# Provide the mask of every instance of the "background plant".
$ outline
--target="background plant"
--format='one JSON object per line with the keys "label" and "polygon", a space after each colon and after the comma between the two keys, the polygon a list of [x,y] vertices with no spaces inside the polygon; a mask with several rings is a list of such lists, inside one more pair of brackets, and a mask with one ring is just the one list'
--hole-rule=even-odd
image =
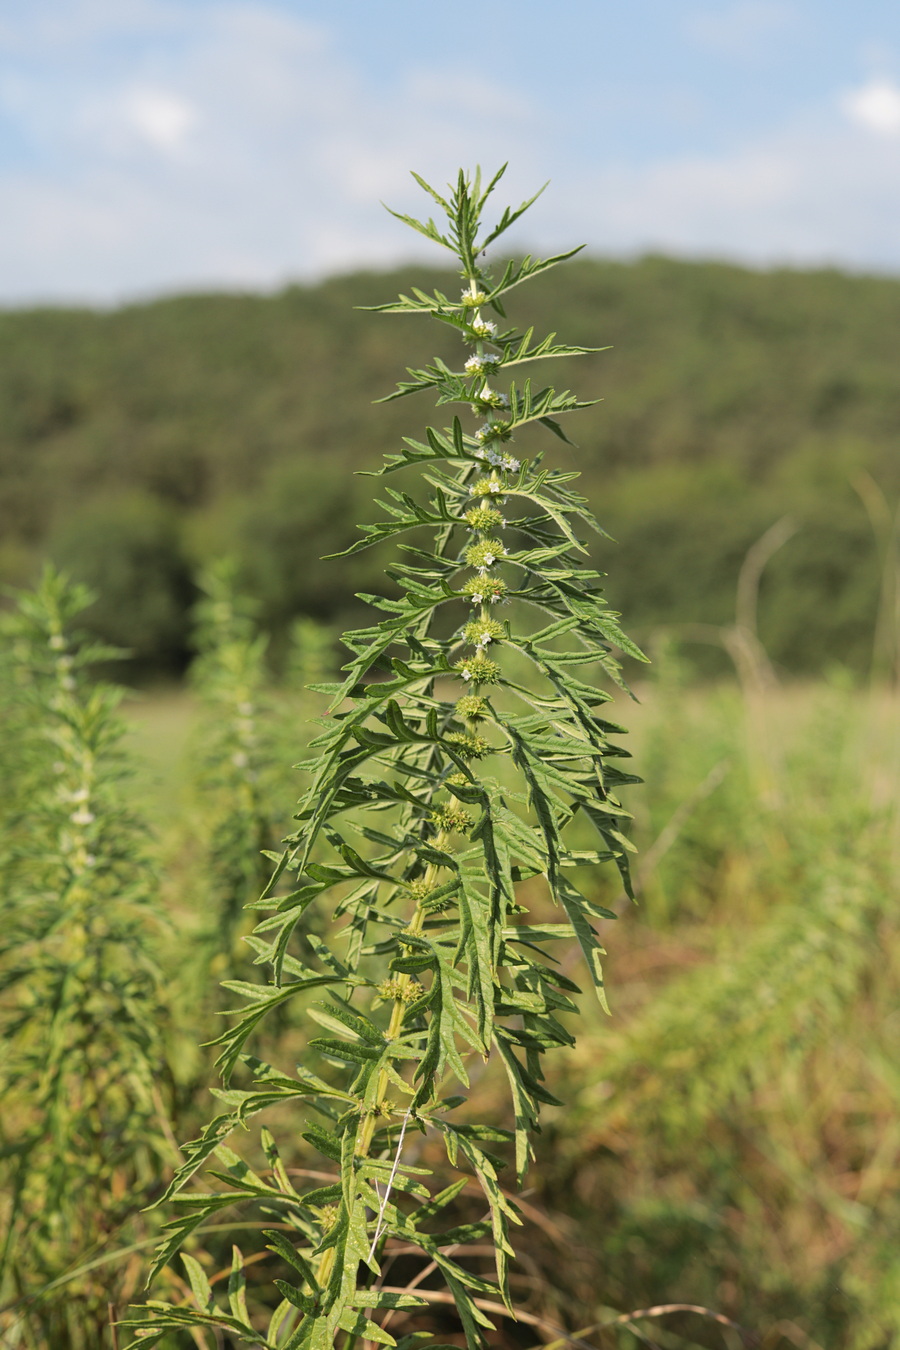
{"label": "background plant", "polygon": [[[157,1257],[156,1270],[218,1209],[251,1198],[281,1222],[267,1234],[287,1278],[274,1281],[283,1298],[265,1325],[253,1323],[245,1302],[242,1253],[236,1248],[228,1312],[218,1304],[200,1264],[185,1254],[196,1306],[155,1305],[153,1317],[132,1323],[159,1341],[168,1327],[223,1327],[242,1340],[266,1346],[330,1346],[337,1334],[395,1344],[383,1323],[399,1312],[428,1307],[427,1296],[384,1285],[383,1266],[390,1243],[412,1248],[437,1267],[449,1288],[470,1347],[483,1345],[486,1319],[476,1295],[497,1295],[509,1309],[509,1226],[520,1220],[497,1175],[503,1161],[489,1145],[512,1144],[517,1179],[524,1177],[542,1104],[553,1100],[543,1086],[542,1054],[574,1039],[558,1015],[575,1010],[572,981],[558,971],[547,944],[576,936],[601,1002],[604,984],[592,918],[603,913],[569,880],[569,870],[614,859],[629,887],[619,785],[635,780],[610,762],[622,754],[607,738],[617,729],[597,713],[611,695],[577,677],[588,664],[621,684],[614,646],[640,658],[603,601],[577,530],[599,527],[570,484],[574,475],[513,457],[509,442],[539,424],[566,441],[556,417],[584,406],[571,394],[505,380],[519,366],[582,351],[507,325],[503,302],[510,291],[567,257],[511,263],[492,279],[478,258],[527,208],[505,209],[495,229],[482,233],[481,213],[501,174],[485,187],[462,174],[448,199],[422,184],[446,214],[448,225],[406,221],[457,257],[465,287],[459,300],[416,291],[381,310],[428,314],[457,332],[471,354],[454,369],[441,361],[413,371],[392,397],[430,390],[439,405],[469,404],[478,424],[468,431],[459,416],[387,458],[383,474],[419,464],[432,495],[426,502],[389,487],[382,505],[388,516],[350,551],[425,526],[432,545],[407,548],[410,560],[388,567],[401,598],[365,597],[389,616],[343,639],[353,654],[343,683],[329,686],[331,712],[305,766],[312,777],[297,814],[301,827],[278,860],[253,943],[271,984],[226,983],[249,1007],[220,1039],[225,1080],[241,1065],[256,1081],[220,1094],[230,1108],[192,1145],[171,1189],[183,1212]],[[293,1102],[312,1107],[325,1124],[306,1118],[304,1137],[324,1159],[327,1184],[304,1188],[287,1174],[271,1134],[262,1133],[269,1171],[256,1170],[223,1142],[239,1123],[266,1107]],[[310,1042],[323,1067],[314,1074],[306,1056],[294,1075],[247,1056],[243,1047],[262,1019],[289,999],[328,989],[329,997],[308,1009],[327,1034]],[[474,1060],[495,1055],[507,1073],[515,1130],[457,1116]],[[403,1149],[407,1134],[443,1142],[448,1164],[464,1175],[435,1192],[422,1182],[433,1170],[411,1164]],[[486,1219],[434,1231],[435,1222],[467,1185],[467,1173],[478,1179],[488,1211]],[[487,1235],[493,1240],[496,1285],[447,1253]],[[547,924],[531,913],[517,884],[539,877],[568,922]],[[183,1189],[212,1153],[225,1191],[206,1193]],[[529,660],[533,673],[527,684],[510,678],[494,652],[507,646]],[[563,834],[576,817],[594,827],[602,847],[574,850]],[[326,942],[301,921],[314,903],[334,907]]]}
{"label": "background plant", "polygon": [[[15,716],[17,792],[4,841],[0,934],[0,1016],[4,1048],[0,1067],[4,1242],[0,1260],[0,1326],[5,1346],[95,1350],[107,1333],[110,1304],[134,1291],[135,1269],[121,1266],[111,1286],[107,1271],[94,1277],[90,1261],[113,1243],[126,1246],[120,1229],[158,1190],[161,1168],[170,1165],[160,975],[156,961],[163,919],[141,824],[121,801],[123,726],[115,714],[121,691],[89,679],[89,668],[115,653],[79,639],[72,625],[92,597],[50,569],[35,592],[23,594],[4,625],[12,668],[7,690]],[[65,1280],[79,1266],[85,1273]]]}
{"label": "background plant", "polygon": [[273,721],[269,689],[271,678],[266,662],[268,638],[258,630],[252,602],[235,590],[235,564],[228,559],[207,567],[198,578],[202,596],[195,609],[194,640],[197,656],[191,667],[191,681],[206,710],[195,737],[196,791],[204,818],[201,834],[207,849],[198,869],[198,883],[206,888],[209,902],[204,911],[215,918],[207,939],[210,959],[217,961],[220,973],[237,974],[245,948],[241,940],[247,927],[246,906],[260,895],[268,878],[268,864],[263,852],[274,847],[280,835],[274,819]]}

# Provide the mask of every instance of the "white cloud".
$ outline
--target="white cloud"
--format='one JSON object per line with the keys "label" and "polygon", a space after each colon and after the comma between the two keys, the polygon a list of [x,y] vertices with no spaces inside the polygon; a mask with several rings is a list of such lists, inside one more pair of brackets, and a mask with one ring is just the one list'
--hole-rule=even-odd
{"label": "white cloud", "polygon": [[878,135],[891,137],[900,135],[900,88],[887,78],[874,78],[860,88],[849,92],[841,100],[842,110],[851,121],[863,128]]}
{"label": "white cloud", "polygon": [[[116,46],[116,61],[100,59],[95,42],[90,60],[20,74],[6,111],[42,149],[40,166],[0,176],[5,211],[0,219],[0,296],[13,303],[42,297],[109,300],[153,290],[225,285],[271,286],[327,270],[392,262],[416,254],[437,262],[441,252],[394,222],[380,206],[380,198],[403,211],[422,209],[421,194],[409,178],[410,166],[443,184],[473,144],[488,168],[513,156],[523,196],[534,179],[527,142],[532,114],[515,92],[472,80],[447,94],[445,83],[427,81],[415,68],[389,92],[376,92],[331,46],[328,31],[258,3],[204,5],[196,10],[143,0],[110,12],[108,0],[79,0],[88,18],[97,26],[105,13],[118,36],[126,18],[132,26],[125,49]],[[54,31],[61,52],[66,34]],[[154,39],[165,28],[166,42]]]}
{"label": "white cloud", "polygon": [[[882,80],[813,111],[803,123],[711,155],[668,154],[638,165],[606,163],[599,134],[593,146],[516,87],[476,77],[453,81],[413,65],[391,87],[372,83],[336,49],[328,30],[261,3],[175,4],[162,0],[71,0],[66,15],[82,11],[91,39],[78,38],[73,25],[37,43],[37,19],[28,48],[42,59],[20,60],[15,53],[28,47],[24,7],[17,15],[9,80],[0,84],[0,110],[36,152],[0,172],[0,296],[8,304],[45,298],[108,302],[137,294],[226,285],[258,288],[356,266],[380,266],[414,256],[438,263],[442,252],[389,218],[379,201],[416,215],[430,208],[407,173],[413,167],[441,187],[460,164],[512,165],[498,197],[519,201],[552,175],[553,185],[521,226],[519,238],[530,248],[563,248],[584,240],[592,250],[632,253],[645,249],[802,264],[834,260],[864,267],[900,267],[900,144],[887,133],[900,92]],[[774,24],[783,7],[745,4],[725,9],[733,38],[741,24]],[[71,42],[84,41],[77,60],[66,59]],[[712,27],[706,39],[725,41],[726,29]]]}
{"label": "white cloud", "polygon": [[134,128],[150,145],[163,151],[178,150],[184,143],[187,135],[196,121],[196,112],[186,100],[166,90],[150,88],[136,88],[126,96],[124,112]]}
{"label": "white cloud", "polygon": [[838,264],[864,268],[896,269],[900,263],[895,222],[900,214],[900,147],[824,119],[790,128],[722,154],[674,157],[641,169],[607,169],[566,188],[572,198],[581,202],[581,234],[593,225],[595,245],[613,251],[659,250],[689,256],[714,256],[759,264],[784,263],[798,265]]}

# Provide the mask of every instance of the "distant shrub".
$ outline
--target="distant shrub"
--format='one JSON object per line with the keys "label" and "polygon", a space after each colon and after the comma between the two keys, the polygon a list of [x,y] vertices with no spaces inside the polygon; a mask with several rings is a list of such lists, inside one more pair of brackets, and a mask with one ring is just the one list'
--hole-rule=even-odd
{"label": "distant shrub", "polygon": [[177,671],[184,667],[188,643],[188,609],[193,594],[190,574],[180,546],[177,517],[166,506],[150,496],[133,494],[94,502],[59,525],[49,543],[50,556],[74,578],[98,592],[98,598],[84,614],[83,626],[97,638],[128,650],[137,669],[157,671]]}

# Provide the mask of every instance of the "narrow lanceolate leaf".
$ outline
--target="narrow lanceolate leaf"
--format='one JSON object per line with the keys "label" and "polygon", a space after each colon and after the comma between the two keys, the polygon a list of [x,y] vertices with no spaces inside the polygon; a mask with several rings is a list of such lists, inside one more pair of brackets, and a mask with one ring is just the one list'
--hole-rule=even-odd
{"label": "narrow lanceolate leaf", "polygon": [[[156,1254],[158,1268],[232,1203],[256,1210],[272,1264],[244,1283],[250,1257],[236,1248],[226,1295],[190,1256],[185,1262],[195,1307],[159,1309],[161,1327],[227,1328],[235,1339],[283,1350],[333,1350],[336,1343],[394,1345],[393,1329],[410,1350],[427,1296],[383,1287],[393,1243],[400,1243],[444,1279],[469,1350],[485,1350],[492,1325],[478,1301],[499,1298],[511,1309],[508,1269],[518,1212],[499,1176],[511,1161],[509,1186],[524,1179],[543,1107],[557,1102],[545,1083],[546,1055],[572,1042],[578,985],[559,969],[560,943],[577,943],[601,1003],[604,989],[595,919],[612,916],[594,899],[592,869],[614,861],[628,891],[628,811],[615,793],[637,780],[617,766],[619,728],[599,715],[615,684],[626,686],[621,662],[644,659],[604,600],[585,537],[604,531],[573,485],[578,473],[523,457],[532,437],[569,439],[570,418],[590,400],[534,382],[523,366],[595,351],[510,325],[502,312],[506,294],[573,255],[519,259],[491,272],[482,252],[526,211],[530,201],[485,217],[502,171],[489,180],[462,175],[443,193],[418,180],[436,207],[436,218],[398,217],[457,258],[462,282],[458,293],[412,289],[379,311],[430,316],[462,341],[457,353],[415,361],[388,400],[422,392],[442,410],[439,422],[398,440],[373,476],[406,472],[402,490],[387,486],[348,554],[409,535],[387,567],[385,594],[360,594],[372,615],[366,626],[344,633],[344,678],[319,685],[331,701],[301,764],[303,791],[268,887],[251,906],[259,922],[248,942],[258,977],[227,982],[237,1005],[217,1040],[222,1074],[239,1085],[218,1090],[224,1111],[188,1146],[167,1198],[179,1210]],[[461,1092],[484,1063],[506,1092],[508,1128],[482,1123]],[[291,1146],[309,1150],[295,1167],[285,1167],[274,1133],[262,1132],[266,1165],[253,1170],[242,1127],[271,1106]],[[247,1053],[262,1027],[282,1027],[288,1010],[305,1025],[280,1043],[276,1067]],[[421,1166],[420,1136],[443,1139],[449,1176]],[[269,1278],[264,1306],[275,1307],[265,1334],[243,1328],[264,1323],[247,1290]],[[475,1185],[485,1200],[475,1219],[459,1197]],[[490,1236],[494,1271],[479,1264],[478,1247]],[[294,1068],[283,1056],[296,1044],[302,1062]],[[547,898],[557,905],[557,922],[545,922]],[[596,848],[585,846],[584,826],[597,832]],[[570,879],[579,867],[583,894]]]}
{"label": "narrow lanceolate leaf", "polygon": [[243,1270],[243,1257],[239,1248],[234,1246],[232,1250],[233,1254],[232,1271],[229,1279],[228,1290],[229,1305],[233,1317],[244,1323],[249,1323],[249,1315],[246,1297],[246,1280]]}
{"label": "narrow lanceolate leaf", "polygon": [[457,893],[460,916],[460,930],[457,960],[464,957],[469,970],[469,998],[476,1003],[478,1035],[485,1055],[489,1053],[493,1035],[494,1007],[494,962],[492,950],[492,919],[490,902],[473,883],[473,878],[463,870],[460,874],[460,887]]}

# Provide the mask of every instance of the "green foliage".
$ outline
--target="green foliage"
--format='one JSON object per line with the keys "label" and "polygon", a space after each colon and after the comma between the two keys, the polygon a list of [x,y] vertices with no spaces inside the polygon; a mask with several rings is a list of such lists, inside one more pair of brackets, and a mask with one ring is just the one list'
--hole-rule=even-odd
{"label": "green foliage", "polygon": [[92,597],[48,568],[37,591],[23,594],[4,624],[11,651],[20,773],[15,808],[4,841],[0,934],[0,1024],[4,1045],[0,1082],[4,1102],[0,1172],[3,1176],[5,1242],[0,1277],[4,1345],[89,1350],[98,1345],[108,1318],[106,1297],[89,1275],[45,1294],[44,1288],[93,1252],[152,1195],[168,1150],[160,1077],[163,1066],[160,977],[155,958],[161,920],[141,827],[122,803],[122,725],[115,714],[120,691],[89,681],[89,668],[115,653],[80,640],[71,627]]}
{"label": "green foliage", "polygon": [[180,548],[177,518],[168,506],[148,494],[122,493],[108,500],[98,500],[80,509],[76,517],[59,522],[47,542],[52,560],[94,591],[95,599],[81,622],[95,637],[126,649],[142,667],[165,671],[177,670],[182,663],[187,634],[186,610],[193,594],[188,569]]}
{"label": "green foliage", "polygon": [[[896,1003],[898,936],[894,899],[897,885],[896,698],[871,698],[844,683],[763,695],[678,688],[671,675],[649,696],[637,734],[648,780],[637,823],[643,861],[637,875],[641,904],[616,949],[616,1017],[600,1043],[589,1029],[574,1051],[564,1079],[579,1084],[563,1112],[554,1114],[536,1169],[537,1195],[554,1222],[577,1223],[583,1254],[561,1274],[555,1295],[571,1326],[593,1321],[598,1309],[688,1302],[714,1309],[773,1343],[805,1337],[824,1347],[891,1347],[896,1339],[896,1248],[889,1253],[887,1235],[897,1220]],[[688,1334],[688,1321],[672,1315],[668,1327]],[[778,784],[779,804],[770,802],[770,770]],[[557,1268],[532,1250],[549,1277]]]}
{"label": "green foliage", "polygon": [[196,738],[199,763],[195,782],[205,818],[203,837],[207,848],[199,871],[211,900],[214,925],[209,935],[210,954],[217,953],[231,974],[241,963],[241,939],[245,925],[245,906],[258,897],[269,875],[264,850],[272,849],[277,839],[272,818],[272,770],[271,717],[267,699],[266,637],[258,631],[253,612],[254,606],[235,593],[235,564],[226,561],[210,567],[198,578],[202,597],[196,608],[193,640],[198,654],[191,668],[191,681],[207,709]]}
{"label": "green foliage", "polygon": [[[369,274],[287,289],[277,296],[184,296],[106,313],[50,310],[0,314],[0,579],[22,584],[47,547],[77,576],[110,595],[98,634],[138,652],[142,663],[185,661],[188,608],[184,554],[202,562],[225,553],[238,553],[244,585],[262,602],[261,620],[278,637],[298,612],[350,626],[358,621],[352,593],[379,588],[383,556],[364,554],[323,566],[319,555],[351,543],[361,503],[351,472],[371,466],[373,445],[394,445],[407,431],[403,398],[369,409],[398,369],[422,367],[412,321],[376,328],[352,306],[378,303],[387,285],[448,294],[454,276],[403,271],[390,281]],[[529,322],[540,335],[558,326],[574,350],[594,345],[599,320],[610,351],[581,356],[579,379],[605,395],[603,404],[580,413],[578,465],[587,496],[604,502],[604,524],[618,542],[609,598],[643,634],[663,624],[728,621],[739,567],[747,549],[773,521],[790,512],[801,527],[766,576],[762,626],[772,659],[795,671],[826,671],[837,653],[854,671],[867,671],[879,594],[878,558],[872,528],[856,491],[861,473],[870,473],[894,507],[900,488],[894,433],[900,408],[888,343],[900,281],[831,272],[747,271],[731,266],[650,258],[626,264],[580,258],[529,285]],[[435,358],[451,369],[458,329],[443,320],[435,333]],[[142,585],[118,582],[134,566],[129,534],[141,535]],[[559,388],[575,382],[574,359],[559,358]],[[691,659],[722,673],[698,646]],[[512,291],[507,308],[512,316],[526,292]],[[600,542],[593,553],[600,567],[611,556]]]}
{"label": "green foliage", "polygon": [[[455,330],[471,352],[466,360],[411,370],[402,394],[425,388],[464,411],[386,458],[383,475],[417,464],[429,496],[384,486],[383,519],[359,545],[416,531],[402,562],[388,567],[399,597],[363,596],[386,617],[343,638],[351,654],[343,680],[319,688],[332,702],[304,767],[310,777],[286,846],[258,908],[265,915],[251,940],[270,983],[230,980],[225,987],[246,1005],[219,1039],[225,1109],[191,1145],[169,1191],[179,1208],[153,1267],[158,1271],[221,1208],[252,1199],[278,1223],[267,1236],[288,1277],[274,1279],[283,1299],[265,1325],[253,1323],[236,1293],[225,1311],[196,1262],[185,1257],[194,1306],[159,1304],[129,1324],[137,1329],[221,1326],[246,1343],[274,1347],[328,1347],[338,1333],[394,1346],[378,1314],[427,1307],[421,1295],[381,1287],[387,1242],[406,1244],[436,1265],[449,1289],[470,1349],[484,1346],[488,1321],[477,1296],[495,1295],[509,1308],[510,1228],[520,1217],[497,1176],[511,1150],[520,1183],[527,1168],[542,1106],[555,1100],[543,1085],[545,1052],[574,1042],[562,1015],[576,1011],[577,986],[554,965],[553,944],[569,935],[578,939],[596,995],[604,1002],[600,947],[591,921],[605,913],[570,880],[572,870],[612,860],[630,890],[620,786],[637,780],[615,766],[623,752],[609,741],[618,728],[599,715],[610,694],[579,677],[586,666],[621,685],[617,650],[642,660],[602,598],[581,534],[600,527],[571,485],[574,475],[512,456],[512,436],[536,422],[566,440],[556,418],[584,405],[567,392],[505,380],[505,366],[572,351],[533,341],[503,320],[506,293],[561,259],[511,265],[493,278],[477,259],[518,213],[505,212],[492,234],[481,234],[481,214],[500,174],[486,187],[461,175],[447,200],[437,196],[449,226],[416,225],[458,253],[465,290],[456,300],[416,291],[381,310],[426,313]],[[269,1169],[254,1168],[224,1142],[240,1123],[272,1105],[306,1107],[303,1137],[321,1156],[328,1183],[303,1187],[285,1169],[273,1138],[263,1134]],[[245,1045],[268,1014],[299,998],[325,1034],[312,1039],[297,1071],[288,1073],[247,1054]],[[506,1073],[514,1131],[460,1115],[474,1064],[494,1058]],[[462,1178],[436,1191],[424,1183],[436,1167],[413,1165],[407,1141],[416,1135],[439,1145]],[[475,1274],[446,1250],[490,1234],[494,1245],[496,1283]],[[487,1219],[460,1227],[449,1211],[469,1176],[475,1176],[487,1206]],[[566,922],[531,921],[521,888],[539,877]],[[577,818],[598,836],[599,848],[573,849],[567,829]],[[188,1189],[191,1179],[214,1155],[215,1192]],[[531,676],[520,682],[505,671],[506,649],[527,661]],[[315,907],[334,916],[322,939],[304,919]]]}
{"label": "green foliage", "polygon": [[287,675],[289,684],[303,687],[324,682],[333,676],[336,658],[334,650],[335,637],[326,626],[308,617],[302,617],[293,624],[290,633],[290,639]]}

